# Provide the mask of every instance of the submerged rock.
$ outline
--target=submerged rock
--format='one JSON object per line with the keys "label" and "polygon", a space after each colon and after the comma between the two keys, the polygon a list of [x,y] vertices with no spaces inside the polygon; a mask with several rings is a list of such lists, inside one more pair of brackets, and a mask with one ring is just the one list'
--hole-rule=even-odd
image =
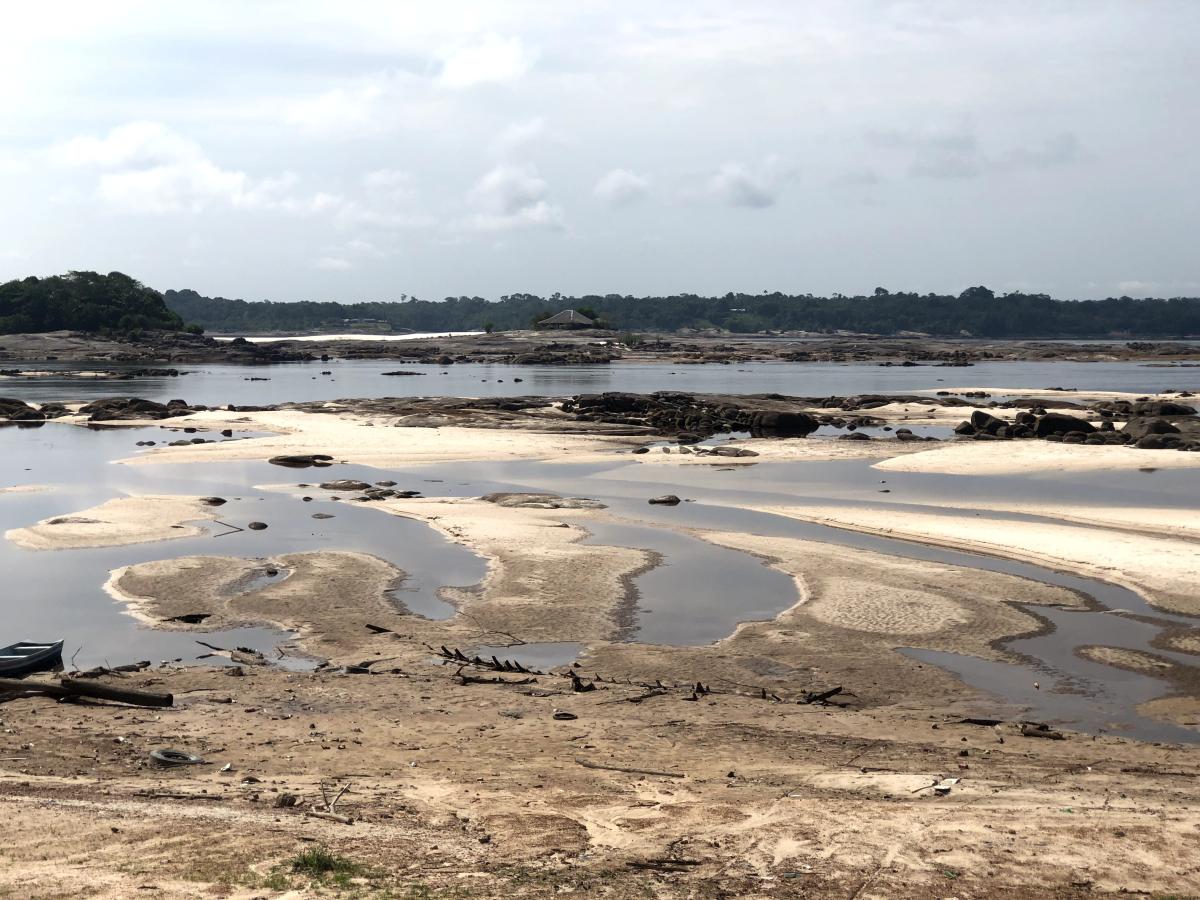
{"label": "submerged rock", "polygon": [[324,490],[333,491],[363,491],[372,487],[368,483],[361,481],[347,479],[339,480],[321,483],[319,487]]}

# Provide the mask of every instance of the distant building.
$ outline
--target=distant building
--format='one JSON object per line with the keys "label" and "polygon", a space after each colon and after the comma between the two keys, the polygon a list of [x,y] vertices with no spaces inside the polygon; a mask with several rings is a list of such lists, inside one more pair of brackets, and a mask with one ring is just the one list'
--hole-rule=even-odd
{"label": "distant building", "polygon": [[596,322],[592,319],[573,309],[568,309],[537,323],[538,328],[563,328],[567,329],[578,328],[596,328]]}

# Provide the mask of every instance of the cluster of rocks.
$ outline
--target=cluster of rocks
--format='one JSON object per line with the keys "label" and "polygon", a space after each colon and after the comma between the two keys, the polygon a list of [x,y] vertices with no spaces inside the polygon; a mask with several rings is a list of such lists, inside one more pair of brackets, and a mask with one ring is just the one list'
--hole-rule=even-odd
{"label": "cluster of rocks", "polygon": [[[421,492],[413,490],[395,490],[396,482],[388,480],[377,482],[373,485],[359,480],[349,479],[341,479],[318,484],[320,489],[332,492],[361,492],[359,496],[349,498],[353,502],[365,502],[380,501],[393,498],[400,499],[407,499],[421,496]],[[299,487],[309,487],[305,483]],[[306,502],[312,498],[305,497]]]}
{"label": "cluster of rocks", "polygon": [[1089,419],[1037,407],[1017,413],[1012,423],[981,410],[974,410],[969,421],[960,422],[954,429],[956,434],[978,440],[1038,439],[1073,444],[1131,446],[1140,449],[1173,449],[1185,451],[1200,451],[1200,421],[1193,407],[1178,402],[1148,401],[1106,401],[1092,406],[1101,421],[1098,427]]}
{"label": "cluster of rocks", "polygon": [[44,404],[39,408],[30,405],[21,400],[13,398],[0,398],[0,417],[10,422],[21,424],[37,424],[53,418],[57,418],[69,414],[69,410],[61,404],[52,403]]}
{"label": "cluster of rocks", "polygon": [[[680,454],[690,455],[726,457],[733,458],[758,457],[759,453],[749,449],[727,444],[712,446],[691,446],[684,443],[675,448]],[[645,454],[650,452],[650,447],[640,447],[631,452],[635,454]],[[662,446],[661,452],[668,454],[672,452],[672,447]]]}
{"label": "cluster of rocks", "polygon": [[757,436],[803,437],[817,430],[819,422],[813,415],[797,410],[795,402],[787,398],[778,401],[773,395],[731,396],[707,396],[677,392],[662,391],[649,394],[614,392],[580,395],[563,403],[562,411],[574,414],[577,420],[646,427],[658,433],[671,434],[682,443],[694,443],[706,437],[729,431],[744,431]]}
{"label": "cluster of rocks", "polygon": [[78,410],[79,414],[87,416],[89,421],[104,422],[131,420],[159,420],[188,415],[194,412],[206,410],[207,406],[198,405],[194,406],[181,399],[172,399],[165,404],[155,401],[134,397],[128,398],[110,398],[98,400],[85,405]]}

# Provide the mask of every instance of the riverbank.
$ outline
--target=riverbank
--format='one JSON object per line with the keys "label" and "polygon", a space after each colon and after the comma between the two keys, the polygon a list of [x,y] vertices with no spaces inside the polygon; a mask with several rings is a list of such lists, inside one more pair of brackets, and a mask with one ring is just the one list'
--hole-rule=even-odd
{"label": "riverbank", "polygon": [[[900,428],[948,430],[977,410],[1013,423],[1023,409],[956,400],[860,399],[796,410],[829,421],[808,437],[676,433],[704,425],[702,414],[639,425],[547,404],[368,399],[267,410],[206,410],[132,424],[166,429],[131,433],[119,478],[193,469],[219,483],[243,472],[231,524],[261,514],[271,536],[282,521],[342,520],[417,521],[487,562],[479,584],[442,584],[445,618],[419,616],[405,606],[406,568],[352,546],[354,532],[313,532],[313,548],[279,553],[227,532],[210,552],[172,557],[171,537],[222,509],[179,495],[129,496],[25,527],[9,538],[35,542],[47,560],[69,560],[70,548],[130,543],[161,552],[112,569],[106,590],[141,626],[184,635],[269,624],[294,635],[290,649],[323,664],[304,674],[249,660],[221,669],[168,660],[105,680],[175,694],[175,707],[151,713],[23,698],[5,704],[0,797],[12,835],[0,884],[14,891],[125,897],[144,888],[155,896],[302,897],[313,885],[291,862],[304,847],[325,846],[354,864],[345,888],[365,896],[550,895],[691,896],[702,889],[743,896],[934,897],[1200,891],[1194,859],[1200,804],[1192,747],[1128,739],[1117,726],[1089,730],[1022,728],[1023,709],[909,652],[949,653],[1016,668],[1028,692],[1061,690],[1008,648],[1013,637],[1049,634],[1052,616],[1085,614],[1092,601],[1050,578],[1049,568],[1126,583],[1162,609],[1191,613],[1189,588],[1200,572],[1194,532],[1168,501],[1056,503],[1049,480],[1038,506],[957,489],[979,479],[971,464],[1035,495],[1039,478],[1133,477],[1139,469],[1200,465],[1200,453],[1032,440],[923,440],[896,437]],[[628,526],[695,542],[698,553],[739,553],[751,564],[725,604],[774,611],[731,623],[718,641],[639,643],[639,629],[651,615],[688,617],[688,563],[620,538]],[[1200,695],[1175,660],[1200,653],[1193,629],[1174,628],[1152,654],[1093,639],[1079,654],[1119,679],[1167,663],[1159,699],[1137,710],[1185,732],[1200,723]],[[1045,564],[1042,579],[935,558],[936,545]],[[784,400],[703,398],[697,409],[763,426]],[[1100,421],[1087,395],[1050,391],[1045,408]],[[205,766],[154,768],[147,753],[164,745],[203,755]],[[912,554],[838,538],[863,532],[908,538]],[[656,594],[648,578],[670,569],[684,588]],[[84,423],[69,410],[39,434]],[[227,428],[235,439],[192,444]]]}
{"label": "riverbank", "polygon": [[621,331],[585,330],[581,331],[521,331],[434,336],[384,335],[373,341],[367,336],[309,335],[263,339],[217,338],[178,333],[149,333],[137,339],[101,337],[74,332],[3,335],[0,361],[72,363],[96,362],[219,363],[257,364],[286,362],[385,359],[432,365],[475,363],[531,365],[575,365],[649,362],[682,365],[731,364],[771,361],[798,362],[870,363],[906,367],[965,367],[986,361],[1143,361],[1174,366],[1200,365],[1200,341],[1090,341],[957,339],[866,335],[774,335],[641,333],[632,341]]}

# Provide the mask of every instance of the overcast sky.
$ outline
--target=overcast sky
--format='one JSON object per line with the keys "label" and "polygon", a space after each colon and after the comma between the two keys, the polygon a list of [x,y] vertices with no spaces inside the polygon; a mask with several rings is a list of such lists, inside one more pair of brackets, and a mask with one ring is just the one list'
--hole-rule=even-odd
{"label": "overcast sky", "polygon": [[153,286],[252,299],[383,299],[512,293],[867,292],[874,288],[957,292],[968,285],[1040,290],[1064,297],[1200,294],[1200,63],[1200,2],[1157,0],[1004,3],[703,0],[620,2],[406,2],[90,1],[6,4],[0,36],[0,279],[78,269],[121,270]]}

